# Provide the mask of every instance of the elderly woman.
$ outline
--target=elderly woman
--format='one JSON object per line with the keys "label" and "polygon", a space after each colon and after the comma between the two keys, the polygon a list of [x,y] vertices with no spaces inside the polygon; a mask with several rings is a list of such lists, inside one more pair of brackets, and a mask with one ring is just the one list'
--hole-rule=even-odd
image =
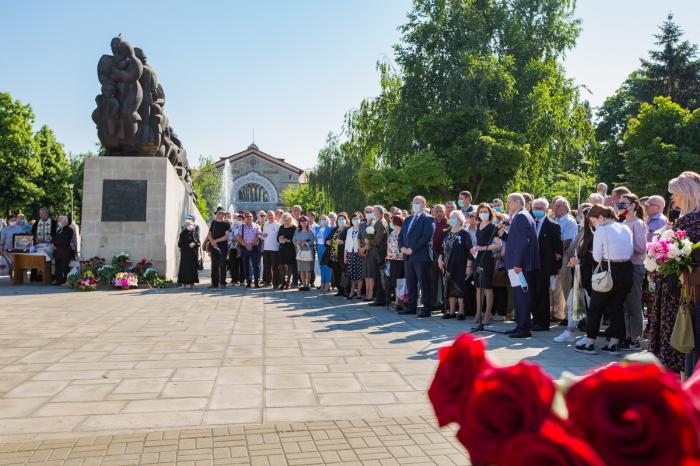
{"label": "elderly woman", "polygon": [[74,251],[71,245],[75,232],[70,226],[70,221],[68,217],[63,215],[58,218],[58,227],[52,239],[54,250],[55,272],[55,281],[51,284],[56,285],[61,285],[65,283],[68,275],[70,262],[74,256]]}
{"label": "elderly woman", "polygon": [[198,276],[198,256],[197,252],[200,245],[200,238],[196,231],[194,222],[191,220],[187,220],[184,225],[178,240],[178,246],[180,250],[180,260],[177,283],[185,287],[194,288],[196,283],[199,283]]}
{"label": "elderly woman", "polygon": [[403,256],[398,245],[398,238],[403,222],[403,218],[399,213],[392,215],[392,224],[393,228],[389,234],[387,242],[387,261],[389,265],[389,276],[387,282],[387,298],[389,299],[393,296],[395,301],[392,310],[397,311],[402,309],[400,303],[399,297],[396,293],[396,285],[398,279],[404,278]]}
{"label": "elderly woman", "polygon": [[325,215],[321,215],[319,221],[319,225],[313,228],[315,239],[317,254],[321,276],[321,291],[326,292],[330,291],[331,283],[331,275],[332,271],[328,261],[328,255],[330,254],[330,250],[326,251],[326,239],[332,229],[329,223],[329,218]]}
{"label": "elderly woman", "polygon": [[345,296],[347,291],[342,284],[342,279],[344,272],[344,252],[347,229],[349,225],[348,216],[344,211],[337,215],[337,226],[331,229],[325,240],[326,247],[330,249],[328,262],[332,270],[331,281],[332,285],[336,287],[337,291],[336,296]]}
{"label": "elderly woman", "polygon": [[[472,273],[472,257],[470,253],[472,247],[471,236],[464,230],[465,218],[461,210],[456,210],[451,213],[449,222],[450,230],[443,238],[443,251],[438,260],[438,265],[444,276],[444,292],[448,302],[449,308],[443,315],[443,320],[456,317],[460,320],[465,320],[464,305],[464,298],[466,294],[466,277]],[[456,315],[455,307],[459,308]]]}
{"label": "elderly woman", "polygon": [[[696,350],[686,355],[675,350],[670,343],[671,336],[680,304],[680,294],[681,288],[678,277],[672,275],[667,277],[657,277],[653,307],[649,317],[650,325],[649,350],[657,356],[664,365],[671,370],[687,375],[691,374],[700,357],[700,353],[697,349],[700,341],[700,308],[698,295],[696,294],[693,310]],[[700,242],[700,175],[694,172],[686,171],[669,182],[668,189],[672,196],[673,204],[680,208],[680,216],[674,223],[672,228],[676,231],[685,231],[687,239],[694,243]],[[688,282],[688,277],[682,276],[681,282]],[[698,273],[697,268],[692,275],[693,277]],[[690,284],[691,286],[696,284],[694,279]],[[700,290],[695,286],[696,293]]]}
{"label": "elderly woman", "polygon": [[293,270],[293,264],[296,260],[296,252],[293,240],[294,235],[296,231],[296,225],[292,216],[288,213],[284,213],[281,217],[281,225],[277,233],[279,245],[278,260],[278,265],[281,284],[278,289],[289,289],[290,280]]}
{"label": "elderly woman", "polygon": [[352,227],[348,231],[346,236],[345,253],[344,261],[346,265],[347,271],[346,272],[351,281],[350,291],[346,299],[356,298],[361,299],[362,284],[363,280],[363,264],[360,255],[360,226],[363,215],[361,212],[355,212],[351,218]]}
{"label": "elderly woman", "polygon": [[367,226],[365,233],[369,247],[367,258],[367,265],[368,277],[365,279],[367,298],[366,300],[371,300],[374,295],[373,302],[370,302],[370,306],[386,306],[386,295],[382,281],[382,274],[384,274],[384,264],[386,259],[387,249],[387,237],[389,229],[388,225],[384,217],[385,211],[383,206],[376,204],[373,208],[372,223]]}
{"label": "elderly woman", "polygon": [[301,284],[298,291],[309,291],[310,287],[311,275],[314,268],[315,242],[314,234],[310,227],[309,217],[302,215],[299,219],[299,226],[293,236],[292,240],[296,250],[296,257],[297,269],[300,275]]}

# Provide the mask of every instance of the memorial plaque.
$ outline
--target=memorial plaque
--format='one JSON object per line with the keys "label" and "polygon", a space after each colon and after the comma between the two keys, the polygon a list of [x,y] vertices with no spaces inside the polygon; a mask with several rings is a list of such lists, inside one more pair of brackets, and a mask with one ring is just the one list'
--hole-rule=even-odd
{"label": "memorial plaque", "polygon": [[147,180],[103,180],[102,205],[102,214],[101,221],[105,222],[116,221],[134,221],[145,222],[147,209]]}

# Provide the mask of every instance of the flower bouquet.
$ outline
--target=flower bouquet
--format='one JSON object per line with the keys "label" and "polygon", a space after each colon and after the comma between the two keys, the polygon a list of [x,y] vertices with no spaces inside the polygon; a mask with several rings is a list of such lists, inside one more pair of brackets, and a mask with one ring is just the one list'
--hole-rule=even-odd
{"label": "flower bouquet", "polygon": [[693,261],[691,255],[692,251],[700,246],[700,243],[694,244],[687,238],[685,231],[675,231],[668,229],[661,232],[656,232],[651,242],[647,243],[647,252],[644,264],[647,271],[651,273],[657,273],[666,276],[674,275],[679,276],[685,272],[692,272],[693,266]]}
{"label": "flower bouquet", "polygon": [[520,466],[543,465],[612,466],[661,466],[697,464],[700,453],[700,372],[696,374],[683,386],[675,374],[650,361],[630,360],[600,368],[578,378],[570,376],[562,381],[554,381],[538,366],[526,360],[510,367],[498,367],[486,357],[484,342],[467,333],[456,339],[451,347],[443,348],[439,354],[440,362],[428,393],[440,426],[455,422],[460,425],[456,438],[467,448],[473,465]]}
{"label": "flower bouquet", "polygon": [[144,277],[146,271],[152,267],[152,261],[148,260],[144,258],[138,261],[135,266],[132,267],[131,272],[135,273],[138,277]]}
{"label": "flower bouquet", "polygon": [[112,254],[112,266],[119,271],[128,271],[130,262],[129,257],[130,259],[129,253],[121,252],[116,254]]}
{"label": "flower bouquet", "polygon": [[97,287],[97,282],[95,279],[94,274],[90,271],[86,271],[81,278],[78,279],[75,285],[75,288],[81,291],[95,291]]}
{"label": "flower bouquet", "polygon": [[135,274],[127,272],[118,272],[114,277],[112,281],[112,285],[116,288],[120,288],[125,289],[134,288],[138,286],[138,278]]}
{"label": "flower bouquet", "polygon": [[365,232],[368,240],[371,240],[373,237],[375,233],[375,229],[373,225],[370,225],[366,227]]}

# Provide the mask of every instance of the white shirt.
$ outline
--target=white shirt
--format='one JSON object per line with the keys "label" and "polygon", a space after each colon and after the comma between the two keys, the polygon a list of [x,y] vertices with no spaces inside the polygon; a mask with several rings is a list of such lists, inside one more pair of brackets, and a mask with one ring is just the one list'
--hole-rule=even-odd
{"label": "white shirt", "polygon": [[614,261],[628,260],[632,257],[633,251],[633,236],[631,231],[626,225],[616,222],[612,222],[605,225],[597,227],[594,234],[593,247],[592,253],[595,261],[600,262],[604,259]]}
{"label": "white shirt", "polygon": [[347,233],[345,250],[347,253],[354,252],[359,252],[359,243],[358,239],[359,233],[359,229],[350,228]]}
{"label": "white shirt", "polygon": [[263,251],[278,251],[279,249],[278,232],[280,228],[280,224],[276,222],[271,223],[267,221],[264,225],[263,232],[266,236],[263,242]]}
{"label": "white shirt", "polygon": [[315,234],[316,238],[316,243],[319,245],[325,245],[325,238],[327,234],[330,230],[332,228],[328,227],[320,227],[320,226],[315,230],[316,232]]}

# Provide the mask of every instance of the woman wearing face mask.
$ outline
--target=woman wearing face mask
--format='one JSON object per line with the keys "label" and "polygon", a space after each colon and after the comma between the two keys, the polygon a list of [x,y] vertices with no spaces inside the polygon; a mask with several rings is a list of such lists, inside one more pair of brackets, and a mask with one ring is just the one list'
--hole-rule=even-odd
{"label": "woman wearing face mask", "polygon": [[185,222],[184,227],[179,235],[178,246],[180,250],[180,260],[177,283],[185,287],[194,288],[196,283],[199,283],[198,276],[198,269],[197,252],[200,245],[200,238],[195,233],[195,226],[193,222],[189,220]]}
{"label": "woman wearing face mask", "polygon": [[387,302],[391,302],[392,295],[394,298],[394,303],[391,310],[398,311],[402,309],[396,291],[397,280],[404,277],[404,269],[403,256],[399,249],[398,243],[398,239],[403,223],[403,217],[399,214],[394,214],[391,219],[391,223],[392,227],[387,240],[387,254],[386,258],[389,265],[389,276],[387,282]]}
{"label": "woman wearing face mask", "polygon": [[347,234],[348,220],[348,214],[341,212],[336,219],[336,226],[330,231],[326,237],[326,247],[330,249],[328,256],[328,262],[332,271],[331,276],[331,283],[338,291],[335,296],[346,296],[347,290],[341,285],[344,271],[345,245],[345,238]]}
{"label": "woman wearing face mask", "polygon": [[643,317],[642,284],[646,275],[646,270],[644,266],[644,261],[646,257],[647,228],[643,219],[644,215],[640,200],[634,193],[622,194],[618,209],[618,214],[624,217],[624,223],[633,233],[633,254],[631,258],[633,269],[633,280],[632,287],[624,303],[626,339],[619,343],[619,349],[624,351],[631,350],[641,350],[640,342],[643,330]]}
{"label": "woman wearing face mask", "polygon": [[[501,245],[500,239],[496,237],[497,230],[496,225],[493,224],[494,214],[489,204],[483,203],[478,206],[477,213],[480,222],[478,226],[476,235],[477,243],[471,250],[473,256],[477,256],[474,262],[474,284],[476,288],[476,315],[473,322],[481,322],[486,326],[492,321],[493,292],[492,281],[494,270],[494,262],[493,251],[500,249]],[[485,310],[482,321],[482,312],[484,297],[485,299]]]}
{"label": "woman wearing face mask", "polygon": [[277,232],[277,240],[280,244],[280,249],[277,255],[280,279],[279,290],[285,290],[289,289],[289,283],[292,273],[292,264],[297,261],[296,254],[296,250],[294,247],[294,234],[298,229],[291,214],[287,212],[282,215],[282,224]]}
{"label": "woman wearing face mask", "polygon": [[65,283],[68,275],[70,262],[74,256],[74,252],[71,246],[74,234],[74,230],[69,226],[70,222],[67,216],[60,216],[58,219],[58,228],[52,239],[54,250],[54,256],[56,275],[53,285],[61,285]]}
{"label": "woman wearing face mask", "polygon": [[355,212],[351,219],[352,226],[348,231],[346,236],[345,255],[344,261],[347,268],[347,273],[351,281],[350,292],[346,299],[353,299],[351,298],[362,299],[361,295],[363,279],[362,266],[362,259],[359,254],[360,248],[360,240],[359,236],[360,230],[360,225],[363,215],[361,212]]}
{"label": "woman wearing face mask", "polygon": [[[456,317],[460,320],[465,320],[464,305],[464,298],[466,294],[466,277],[472,273],[472,258],[470,253],[472,246],[470,235],[464,230],[465,217],[461,211],[455,210],[450,214],[449,231],[443,238],[443,252],[438,259],[438,266],[444,274],[444,294],[448,301],[449,308],[442,318],[447,319]],[[458,312],[454,314],[457,306]]]}
{"label": "woman wearing face mask", "polygon": [[329,218],[325,215],[320,216],[319,224],[314,229],[314,233],[320,272],[321,272],[321,291],[326,292],[330,291],[331,283],[331,276],[332,270],[328,264],[328,257],[326,254],[326,240],[332,228],[329,225]]}
{"label": "woman wearing face mask", "polygon": [[601,265],[602,269],[611,271],[612,287],[609,291],[603,292],[592,289],[589,308],[586,317],[586,330],[587,336],[584,343],[576,346],[576,350],[588,354],[596,354],[595,343],[599,333],[602,316],[605,312],[610,320],[610,326],[607,332],[610,338],[610,342],[601,349],[609,354],[618,354],[618,341],[625,338],[625,322],[623,304],[632,286],[633,274],[633,268],[630,259],[633,253],[632,233],[628,227],[618,222],[617,214],[610,206],[594,205],[589,212],[589,218],[596,229],[593,238],[593,246],[592,253],[594,261]]}

